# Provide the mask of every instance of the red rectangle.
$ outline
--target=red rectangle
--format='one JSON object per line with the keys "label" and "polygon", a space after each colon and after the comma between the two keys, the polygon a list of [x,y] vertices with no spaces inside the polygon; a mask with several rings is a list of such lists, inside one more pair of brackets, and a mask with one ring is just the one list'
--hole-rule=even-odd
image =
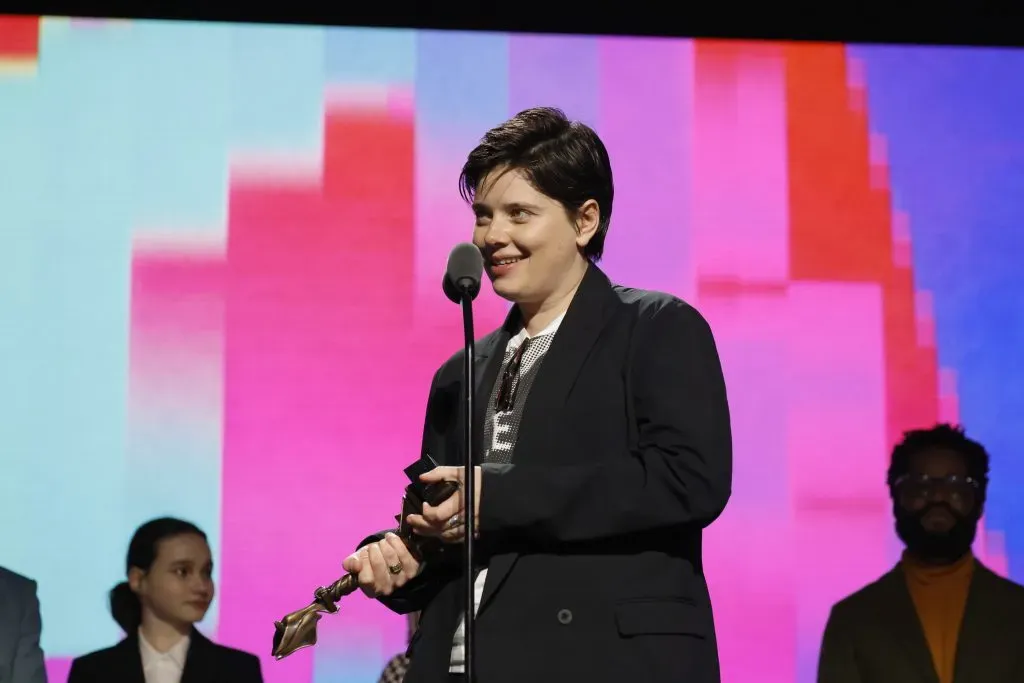
{"label": "red rectangle", "polygon": [[40,17],[24,15],[0,15],[0,61],[25,61],[37,59],[39,47]]}

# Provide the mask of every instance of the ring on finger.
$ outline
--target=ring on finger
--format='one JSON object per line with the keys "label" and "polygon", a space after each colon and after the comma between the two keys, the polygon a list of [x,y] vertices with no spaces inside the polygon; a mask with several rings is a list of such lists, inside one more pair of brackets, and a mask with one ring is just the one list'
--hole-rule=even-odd
{"label": "ring on finger", "polygon": [[401,562],[397,562],[397,563],[393,565],[389,565],[387,568],[391,575],[397,575],[401,573],[403,569],[403,566]]}
{"label": "ring on finger", "polygon": [[446,522],[445,528],[450,530],[456,527],[461,523],[460,516],[457,512]]}

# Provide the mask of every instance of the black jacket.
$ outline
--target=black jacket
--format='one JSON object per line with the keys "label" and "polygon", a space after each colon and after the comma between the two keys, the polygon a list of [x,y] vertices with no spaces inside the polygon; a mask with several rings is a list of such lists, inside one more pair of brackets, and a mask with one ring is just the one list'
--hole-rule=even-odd
{"label": "black jacket", "polygon": [[[597,267],[591,266],[573,299],[529,393],[511,465],[484,465],[478,548],[489,569],[476,624],[476,672],[479,683],[646,682],[718,683],[720,676],[712,611],[702,565],[702,530],[720,515],[730,495],[732,462],[730,420],[723,374],[710,328],[696,309],[668,294],[613,286]],[[460,546],[450,546],[414,580],[382,602],[398,613],[424,610],[410,649],[411,665],[404,683],[438,683],[446,680],[453,635],[463,610]],[[441,464],[462,465],[462,356],[459,352],[437,371],[430,390],[422,448]],[[486,403],[499,371],[507,341],[520,325],[515,308],[503,326],[477,343],[476,435],[480,435]]]}
{"label": "black jacket", "polygon": [[[263,683],[259,659],[255,655],[239,650],[215,644],[193,628],[181,683]],[[67,683],[145,683],[138,633],[133,633],[114,646],[81,656],[73,661]]]}

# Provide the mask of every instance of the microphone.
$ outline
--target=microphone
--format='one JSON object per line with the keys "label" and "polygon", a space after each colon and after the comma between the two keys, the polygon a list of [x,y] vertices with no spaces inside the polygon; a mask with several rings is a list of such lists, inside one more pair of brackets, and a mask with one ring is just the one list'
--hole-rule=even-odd
{"label": "microphone", "polygon": [[474,300],[479,293],[483,268],[483,257],[478,248],[471,243],[460,243],[453,248],[449,255],[445,274],[442,285],[443,291],[447,298],[454,303],[460,303],[463,299]]}
{"label": "microphone", "polygon": [[467,503],[464,509],[466,534],[463,544],[464,575],[462,588],[465,600],[463,617],[464,623],[464,662],[466,683],[475,683],[475,575],[476,564],[475,541],[475,487],[474,466],[477,459],[474,446],[475,386],[476,382],[474,366],[475,352],[473,313],[473,301],[479,293],[483,268],[483,258],[479,249],[471,243],[462,243],[455,246],[450,253],[443,282],[443,291],[452,302],[459,304],[462,312],[464,340],[463,377],[463,420],[464,424],[463,445],[465,457],[463,473],[465,499]]}

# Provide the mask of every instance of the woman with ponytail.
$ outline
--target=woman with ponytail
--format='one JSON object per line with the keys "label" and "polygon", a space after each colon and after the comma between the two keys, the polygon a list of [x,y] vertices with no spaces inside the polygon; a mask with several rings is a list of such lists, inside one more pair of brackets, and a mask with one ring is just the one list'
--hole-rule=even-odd
{"label": "woman with ponytail", "polygon": [[160,518],[149,521],[137,529],[130,542],[126,563],[127,580],[116,585],[109,594],[111,614],[127,635],[118,645],[82,656],[73,661],[67,683],[197,683],[201,681],[228,681],[240,683],[262,683],[259,659],[252,654],[214,644],[196,630],[194,624],[203,619],[214,596],[213,564],[206,536],[196,525],[174,518]]}

